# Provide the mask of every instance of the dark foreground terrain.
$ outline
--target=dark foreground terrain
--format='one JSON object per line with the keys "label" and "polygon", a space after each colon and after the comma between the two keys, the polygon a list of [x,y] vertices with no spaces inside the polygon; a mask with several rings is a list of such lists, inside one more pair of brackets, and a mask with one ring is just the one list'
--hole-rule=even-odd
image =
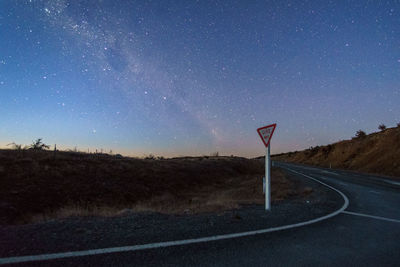
{"label": "dark foreground terrain", "polygon": [[[115,216],[127,212],[151,211],[174,214],[206,212],[233,209],[245,204],[264,204],[264,197],[262,193],[262,177],[264,173],[264,166],[262,161],[236,157],[192,157],[165,159],[150,158],[146,159],[131,158],[104,154],[91,154],[72,152],[61,152],[26,150],[0,150],[0,224],[14,224],[27,223],[72,216]],[[297,194],[306,195],[310,193],[311,188],[289,181],[279,169],[272,169],[272,201],[280,201]]]}
{"label": "dark foreground terrain", "polygon": [[[104,248],[138,245],[177,240],[181,240],[236,233],[302,222],[325,215],[340,208],[343,203],[342,199],[338,194],[323,186],[310,180],[298,178],[287,172],[287,177],[292,181],[314,189],[306,196],[294,195],[285,200],[274,202],[271,211],[266,212],[263,205],[243,205],[238,209],[214,212],[204,212],[196,214],[163,214],[155,212],[136,212],[128,211],[118,216],[110,217],[87,216],[83,217],[73,217],[32,224],[0,226],[0,264],[3,257],[33,255]],[[89,263],[80,262],[72,258],[70,265],[120,265],[116,262],[102,261],[103,262]],[[146,265],[159,264],[150,259],[142,259],[134,259],[135,265]],[[55,265],[60,265],[53,261],[44,262],[39,260],[37,267],[44,264]],[[177,257],[181,259],[192,256],[185,253]],[[125,263],[124,265],[130,266],[133,264]]]}
{"label": "dark foreground terrain", "polygon": [[377,176],[332,169],[313,168],[292,164],[276,163],[290,180],[309,186],[313,189],[306,197],[293,196],[281,201],[273,203],[271,211],[266,212],[262,205],[245,205],[238,209],[221,212],[205,213],[186,215],[151,213],[128,213],[115,217],[74,217],[33,224],[0,226],[0,263],[17,263],[17,266],[398,266],[400,259],[400,216],[399,195],[400,185],[396,180]]}

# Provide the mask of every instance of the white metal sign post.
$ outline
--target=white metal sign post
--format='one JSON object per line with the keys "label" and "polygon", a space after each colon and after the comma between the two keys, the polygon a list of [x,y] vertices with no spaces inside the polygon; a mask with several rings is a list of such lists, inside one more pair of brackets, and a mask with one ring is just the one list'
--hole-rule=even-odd
{"label": "white metal sign post", "polygon": [[271,197],[270,180],[270,170],[271,166],[270,157],[270,141],[276,127],[276,124],[273,124],[257,129],[257,131],[261,138],[266,148],[265,165],[265,196],[265,208],[266,210],[270,210]]}

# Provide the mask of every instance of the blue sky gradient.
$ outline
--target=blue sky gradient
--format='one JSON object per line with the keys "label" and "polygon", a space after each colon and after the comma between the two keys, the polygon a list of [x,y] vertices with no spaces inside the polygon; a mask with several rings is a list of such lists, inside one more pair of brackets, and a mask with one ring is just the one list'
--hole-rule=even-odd
{"label": "blue sky gradient", "polygon": [[399,1],[101,1],[18,1],[2,0],[0,6],[0,147],[12,142],[27,144],[39,136],[48,144],[56,144],[61,148],[102,149],[135,156],[151,154],[167,156],[192,155],[206,155],[216,151],[223,155],[259,156],[265,152],[256,132],[256,128],[272,123],[278,124],[270,147],[273,153],[297,150],[350,138],[359,128],[368,132],[375,131],[380,122],[393,127],[400,119],[400,7]]}

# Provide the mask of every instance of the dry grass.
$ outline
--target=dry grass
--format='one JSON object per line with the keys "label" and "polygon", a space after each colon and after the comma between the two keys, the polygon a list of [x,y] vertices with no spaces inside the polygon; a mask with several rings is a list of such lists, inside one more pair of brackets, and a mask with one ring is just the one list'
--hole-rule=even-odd
{"label": "dry grass", "polygon": [[110,217],[120,215],[121,211],[114,208],[105,206],[101,207],[94,206],[92,207],[85,207],[76,205],[74,206],[68,206],[60,208],[54,211],[46,211],[42,213],[38,213],[36,214],[30,215],[29,222],[40,222],[47,221],[52,219],[56,219],[72,217],[78,216],[80,217],[95,216]]}
{"label": "dry grass", "polygon": [[[262,181],[258,175],[230,178],[219,189],[212,186],[206,186],[200,189],[185,193],[183,193],[181,198],[177,198],[170,194],[166,193],[152,198],[145,201],[141,201],[131,205],[127,205],[123,209],[115,207],[105,206],[87,206],[83,207],[78,205],[63,207],[52,212],[47,212],[33,215],[28,221],[39,222],[57,218],[67,218],[73,216],[77,216],[81,217],[88,216],[99,216],[108,217],[119,216],[131,212],[157,212],[167,214],[194,214],[208,212],[220,212],[225,210],[238,209],[241,205],[252,204],[264,204],[265,199],[261,189]],[[296,194],[296,192],[305,195],[311,193],[312,189],[307,187],[297,191],[292,183],[287,180],[282,171],[278,169],[274,169],[272,175],[272,197],[273,201],[279,201]]]}
{"label": "dry grass", "polygon": [[297,152],[292,152],[279,155],[273,157],[274,160],[280,160],[290,162],[309,164],[318,166],[327,167],[331,164],[332,168],[337,168],[355,170],[364,172],[382,174],[392,176],[400,177],[400,127],[394,127],[377,133],[373,133],[363,137],[338,142],[330,145],[318,147]]}
{"label": "dry grass", "polygon": [[[167,159],[145,159],[125,158],[106,155],[93,155],[69,152],[58,152],[56,159],[51,151],[28,151],[0,150],[0,223],[21,223],[73,216],[115,216],[128,211],[153,211],[165,213],[196,213],[236,208],[243,204],[263,203],[262,182],[264,167],[260,161],[236,157],[191,157]],[[272,199],[277,201],[295,194],[293,186],[278,169],[272,171]]]}

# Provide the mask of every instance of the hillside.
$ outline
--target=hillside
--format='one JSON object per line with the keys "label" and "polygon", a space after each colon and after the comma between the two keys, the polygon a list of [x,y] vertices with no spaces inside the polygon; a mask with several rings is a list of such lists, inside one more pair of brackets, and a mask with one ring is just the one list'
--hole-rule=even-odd
{"label": "hillside", "polygon": [[[192,157],[165,159],[142,159],[100,154],[91,154],[72,152],[59,152],[55,155],[50,151],[20,150],[0,150],[0,223],[23,223],[52,218],[68,217],[74,215],[91,215],[114,216],[125,210],[138,211],[153,211],[165,213],[192,213],[214,211],[236,208],[243,204],[264,203],[261,178],[264,173],[264,165],[259,161],[236,157]],[[272,169],[272,198],[275,202],[297,194],[297,188],[301,194],[303,190],[285,178],[280,170]]]}
{"label": "hillside", "polygon": [[328,145],[314,147],[301,151],[291,152],[272,156],[273,161],[274,160],[314,165],[324,167],[329,167],[330,165],[334,168],[354,170],[363,172],[380,174],[392,176],[400,177],[400,127],[390,128],[383,131],[369,134],[364,137],[360,137],[342,141]]}

